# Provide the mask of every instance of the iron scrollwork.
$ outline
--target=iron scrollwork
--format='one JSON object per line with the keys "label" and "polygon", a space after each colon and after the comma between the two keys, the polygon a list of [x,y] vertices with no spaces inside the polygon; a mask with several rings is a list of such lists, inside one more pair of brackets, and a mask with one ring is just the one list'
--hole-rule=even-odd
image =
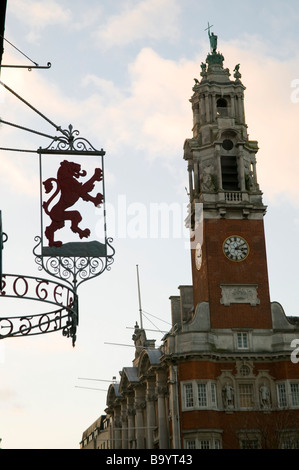
{"label": "iron scrollwork", "polygon": [[3,278],[1,284],[0,297],[5,298],[26,299],[51,304],[56,306],[55,310],[34,315],[6,316],[0,316],[0,339],[16,337],[23,337],[43,334],[61,330],[63,335],[72,339],[73,346],[75,345],[78,320],[78,298],[76,293],[68,287],[62,284],[45,279],[19,275],[3,274]]}
{"label": "iron scrollwork", "polygon": [[67,129],[61,130],[63,129],[59,128],[60,132],[63,134],[58,137],[55,137],[49,145],[48,147],[39,149],[38,152],[43,154],[54,153],[61,153],[79,155],[87,155],[104,156],[105,152],[103,149],[99,150],[95,149],[90,142],[86,139],[79,136],[79,131],[74,129],[72,125],[70,124]]}
{"label": "iron scrollwork", "polygon": [[[35,260],[38,265],[38,269],[46,271],[49,275],[53,276],[70,284],[74,289],[76,291],[79,285],[85,281],[98,276],[106,270],[110,270],[114,260],[113,258],[115,251],[111,244],[113,240],[110,238],[106,238],[106,244],[104,245],[97,242],[92,242],[93,246],[97,246],[102,249],[98,251],[99,257],[91,254],[84,256],[68,256],[64,246],[59,247],[48,250],[48,247],[42,247],[41,254],[38,252],[42,242],[41,237],[36,236],[34,240],[38,242],[34,248],[33,252],[36,257]],[[109,247],[111,251],[108,255],[107,251],[107,247]]]}

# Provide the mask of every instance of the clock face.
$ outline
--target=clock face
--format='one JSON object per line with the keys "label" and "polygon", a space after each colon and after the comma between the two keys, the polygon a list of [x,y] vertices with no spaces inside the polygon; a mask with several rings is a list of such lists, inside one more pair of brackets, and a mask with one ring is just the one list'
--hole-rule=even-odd
{"label": "clock face", "polygon": [[200,270],[202,262],[202,251],[201,244],[199,243],[197,243],[195,251],[195,263],[197,270]]}
{"label": "clock face", "polygon": [[223,245],[223,251],[226,257],[231,260],[234,261],[242,261],[248,256],[249,252],[249,246],[245,239],[237,235],[236,235],[228,237],[224,242]]}

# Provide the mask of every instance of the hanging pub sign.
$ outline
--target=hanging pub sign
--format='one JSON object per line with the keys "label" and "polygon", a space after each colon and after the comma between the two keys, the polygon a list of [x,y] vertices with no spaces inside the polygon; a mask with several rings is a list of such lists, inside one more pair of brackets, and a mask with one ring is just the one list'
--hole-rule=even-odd
{"label": "hanging pub sign", "polygon": [[51,309],[37,314],[32,313],[12,316],[0,314],[0,339],[12,337],[22,337],[43,334],[61,330],[64,336],[70,337],[75,346],[77,327],[79,322],[78,299],[77,289],[80,284],[97,276],[110,269],[115,251],[111,244],[113,239],[107,237],[106,226],[105,192],[104,179],[104,151],[95,149],[87,140],[79,136],[79,132],[70,125],[67,130],[58,129],[62,135],[54,138],[48,148],[38,148],[40,180],[40,235],[35,237],[36,244],[33,251],[39,268],[60,281],[58,283],[37,277],[7,274],[2,273],[2,254],[3,244],[7,239],[7,235],[2,232],[2,223],[0,210],[0,298],[24,299],[41,302],[44,307],[52,304]]}
{"label": "hanging pub sign", "polygon": [[2,274],[0,297],[40,301],[44,306],[52,304],[52,309],[41,313],[12,316],[0,316],[0,338],[32,336],[61,330],[64,336],[70,337],[75,346],[77,328],[79,321],[78,296],[77,291],[80,284],[101,274],[112,265],[115,251],[111,245],[112,239],[107,237],[106,228],[104,173],[104,151],[95,149],[87,140],[79,137],[79,133],[70,125],[67,130],[60,130],[62,135],[55,138],[47,148],[39,148],[40,194],[40,207],[41,233],[35,237],[36,245],[33,250],[39,268],[60,281],[56,282],[29,276]]}
{"label": "hanging pub sign", "polygon": [[[71,337],[74,346],[79,318],[78,307],[78,286],[110,269],[115,251],[111,244],[113,239],[107,237],[106,226],[104,171],[104,151],[95,149],[89,141],[79,136],[79,132],[69,125],[68,129],[63,129],[48,118],[7,85],[0,81],[0,85],[35,112],[59,132],[57,137],[1,119],[0,123],[48,138],[52,141],[47,147],[35,150],[0,147],[0,150],[33,153],[38,153],[40,178],[40,234],[35,237],[36,244],[33,250],[38,269],[59,280],[55,282],[37,277],[2,273],[2,257],[3,243],[7,241],[7,235],[2,232],[2,223],[0,210],[0,299],[18,299],[41,302],[43,306],[36,315],[30,310],[29,314],[7,316],[0,312],[0,340],[6,338],[32,336],[62,330],[63,336]],[[48,63],[47,69],[52,65]]]}
{"label": "hanging pub sign", "polygon": [[85,281],[101,274],[113,261],[114,250],[106,233],[106,221],[104,175],[104,150],[95,150],[87,140],[79,137],[79,133],[70,126],[62,136],[53,141],[47,148],[38,150],[40,170],[40,191],[41,235],[35,238],[38,243],[34,249],[37,264],[49,274],[71,284],[75,292],[80,284]]}

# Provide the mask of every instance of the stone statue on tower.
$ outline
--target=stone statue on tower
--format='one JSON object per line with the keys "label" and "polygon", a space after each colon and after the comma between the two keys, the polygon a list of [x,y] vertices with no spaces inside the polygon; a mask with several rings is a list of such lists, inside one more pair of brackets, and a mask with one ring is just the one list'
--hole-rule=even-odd
{"label": "stone statue on tower", "polygon": [[210,43],[211,52],[214,53],[216,53],[217,47],[217,41],[218,37],[212,32],[211,34],[210,30],[213,25],[211,27],[208,22],[208,28],[205,30],[208,30],[208,32]]}

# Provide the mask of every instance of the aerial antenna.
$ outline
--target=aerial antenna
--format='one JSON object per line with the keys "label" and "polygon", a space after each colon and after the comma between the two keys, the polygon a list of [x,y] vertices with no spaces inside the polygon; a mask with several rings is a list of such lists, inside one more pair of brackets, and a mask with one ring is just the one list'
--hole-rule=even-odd
{"label": "aerial antenna", "polygon": [[137,277],[138,291],[139,305],[140,321],[140,326],[142,330],[143,328],[142,311],[141,302],[140,286],[139,273],[138,265],[136,265],[137,273]]}

